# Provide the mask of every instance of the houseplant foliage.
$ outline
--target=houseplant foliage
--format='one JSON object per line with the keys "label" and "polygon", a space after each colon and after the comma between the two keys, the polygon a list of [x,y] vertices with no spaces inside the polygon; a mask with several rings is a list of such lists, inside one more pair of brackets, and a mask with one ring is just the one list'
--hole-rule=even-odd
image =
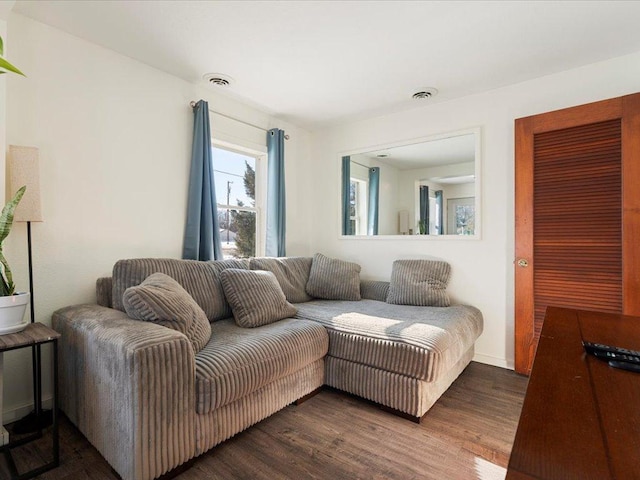
{"label": "houseplant foliage", "polygon": [[3,243],[10,232],[13,222],[15,210],[23,196],[27,186],[22,186],[16,193],[12,199],[5,205],[0,215],[0,262],[2,271],[0,277],[0,296],[9,296],[15,294],[15,286],[13,282],[11,269],[3,253]]}
{"label": "houseplant foliage", "polygon": [[3,57],[4,53],[4,46],[3,41],[1,36],[0,39],[0,74],[4,74],[8,72],[12,72],[24,76],[24,73],[22,72],[16,67],[9,62]]}
{"label": "houseplant foliage", "polygon": [[[0,262],[1,266],[0,285],[0,296],[9,296],[15,294],[15,287],[13,283],[11,269],[3,253],[2,245],[9,233],[13,222],[14,214],[16,208],[26,190],[26,186],[22,186],[16,193],[10,202],[7,203],[0,214]],[[0,37],[0,74],[11,72],[24,76],[23,72],[9,62],[3,57],[4,53],[4,45],[2,37]]]}

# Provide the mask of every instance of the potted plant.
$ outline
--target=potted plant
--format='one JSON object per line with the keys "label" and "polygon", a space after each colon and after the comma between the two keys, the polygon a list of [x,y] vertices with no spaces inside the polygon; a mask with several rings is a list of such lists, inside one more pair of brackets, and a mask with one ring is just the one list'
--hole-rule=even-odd
{"label": "potted plant", "polygon": [[13,333],[20,331],[26,327],[27,323],[23,321],[26,306],[29,302],[30,292],[20,292],[16,293],[11,270],[3,252],[3,243],[10,232],[13,222],[15,210],[23,196],[27,186],[22,186],[13,197],[4,207],[0,215],[0,317],[0,335],[4,334]]}
{"label": "potted plant", "polygon": [[[23,322],[24,314],[30,296],[28,292],[15,293],[15,286],[13,282],[11,269],[3,253],[2,245],[9,233],[12,225],[15,210],[27,187],[22,186],[16,193],[10,202],[5,205],[0,216],[0,334],[14,333],[25,328],[27,323]],[[4,46],[2,37],[0,37],[0,74],[11,72],[24,76],[24,73],[4,58]]]}
{"label": "potted plant", "polygon": [[19,69],[3,58],[4,52],[3,41],[1,36],[0,39],[0,75],[8,72],[12,72],[21,75],[25,75]]}

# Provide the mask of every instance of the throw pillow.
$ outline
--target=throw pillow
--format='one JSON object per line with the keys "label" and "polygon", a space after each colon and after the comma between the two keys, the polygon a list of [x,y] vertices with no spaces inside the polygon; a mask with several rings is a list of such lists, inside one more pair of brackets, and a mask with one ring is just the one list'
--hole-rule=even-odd
{"label": "throw pillow", "polygon": [[306,286],[306,292],[313,297],[324,299],[341,300],[361,300],[360,287],[360,275],[361,268],[358,264],[341,260],[329,258],[317,252],[313,258],[309,279]]}
{"label": "throw pillow", "polygon": [[288,302],[275,276],[272,272],[258,270],[226,269],[220,272],[220,278],[226,298],[230,305],[237,325],[250,328],[269,324],[284,318],[292,317],[297,313],[297,309]]}
{"label": "throw pillow", "polygon": [[313,298],[306,293],[305,287],[309,277],[312,261],[312,257],[295,257],[273,258],[264,257],[260,258],[250,258],[250,270],[265,270],[274,273],[279,284],[288,301],[292,303],[300,303],[309,301]]}
{"label": "throw pillow", "polygon": [[185,334],[192,344],[195,353],[199,352],[209,341],[211,334],[211,326],[203,310],[180,284],[168,275],[161,273],[154,273],[146,278],[141,284],[125,289],[122,300],[126,312],[131,318],[156,323],[171,328]]}
{"label": "throw pillow", "polygon": [[431,260],[396,260],[393,264],[389,291],[387,297],[387,303],[393,304],[446,307],[450,305],[450,301],[446,289],[450,276],[450,266],[447,262]]}

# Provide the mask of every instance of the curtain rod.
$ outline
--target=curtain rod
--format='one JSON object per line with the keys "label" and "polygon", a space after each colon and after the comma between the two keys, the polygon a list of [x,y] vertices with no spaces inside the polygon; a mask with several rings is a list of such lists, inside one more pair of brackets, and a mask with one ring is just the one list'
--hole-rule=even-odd
{"label": "curtain rod", "polygon": [[351,162],[364,168],[368,169],[372,168],[372,167],[364,165],[353,160],[350,160]]}
{"label": "curtain rod", "polygon": [[[213,110],[209,108],[210,112],[215,114],[229,119],[252,127],[261,130],[265,132],[268,132],[268,130],[264,128],[236,118],[230,116]],[[190,105],[193,109],[197,104],[197,102],[191,100]],[[285,134],[284,137],[287,140],[289,140],[289,135]]]}

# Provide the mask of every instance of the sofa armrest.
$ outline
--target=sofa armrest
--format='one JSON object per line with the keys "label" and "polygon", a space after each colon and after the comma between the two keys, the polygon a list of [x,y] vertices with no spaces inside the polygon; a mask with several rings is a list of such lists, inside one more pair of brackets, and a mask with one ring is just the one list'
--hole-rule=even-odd
{"label": "sofa armrest", "polygon": [[52,325],[61,335],[59,355],[60,359],[59,375],[61,398],[60,407],[124,480],[146,480],[155,478],[183,463],[195,455],[195,361],[192,346],[183,333],[155,324],[131,319],[123,312],[95,305],[79,305],[58,310],[53,314]]}

